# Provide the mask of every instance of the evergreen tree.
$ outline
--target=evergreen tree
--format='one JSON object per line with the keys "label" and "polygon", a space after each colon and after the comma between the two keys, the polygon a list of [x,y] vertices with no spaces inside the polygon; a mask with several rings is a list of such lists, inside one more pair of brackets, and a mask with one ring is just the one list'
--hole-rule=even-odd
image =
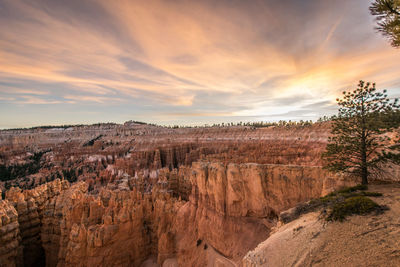
{"label": "evergreen tree", "polygon": [[377,29],[385,36],[389,38],[393,47],[400,47],[400,0],[375,0],[370,7],[370,11],[372,15],[376,16],[378,23]]}
{"label": "evergreen tree", "polygon": [[400,163],[398,154],[396,152],[398,142],[391,139],[386,133],[391,132],[399,126],[398,119],[392,119],[398,117],[398,99],[390,101],[386,94],[386,89],[382,92],[376,92],[375,84],[365,83],[361,80],[357,89],[353,91],[343,92],[343,99],[337,99],[339,107],[339,112],[338,116],[333,117],[332,136],[329,140],[326,151],[323,155],[326,162],[325,168],[331,171],[338,172],[347,172],[361,178],[363,184],[368,184],[368,176],[372,173],[381,170],[383,164],[390,162]]}

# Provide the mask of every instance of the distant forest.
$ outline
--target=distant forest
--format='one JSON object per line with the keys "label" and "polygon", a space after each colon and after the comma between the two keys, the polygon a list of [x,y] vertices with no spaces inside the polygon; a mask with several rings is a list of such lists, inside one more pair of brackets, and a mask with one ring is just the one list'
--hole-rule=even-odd
{"label": "distant forest", "polygon": [[[330,121],[337,117],[335,115],[331,116],[324,116],[315,121],[309,120],[302,120],[296,121],[288,120],[280,120],[276,122],[261,121],[255,122],[233,122],[208,124],[192,126],[186,125],[162,125],[132,120],[124,123],[133,123],[141,125],[145,125],[159,127],[163,127],[171,129],[188,128],[200,128],[219,127],[223,127],[244,126],[256,128],[271,127],[284,127],[288,128],[295,127],[305,127],[310,126],[316,123],[320,123]],[[73,127],[98,126],[112,125],[114,126],[119,125],[116,123],[109,122],[107,123],[99,123],[84,125],[86,124],[66,125],[54,125],[38,126],[27,128],[21,128],[5,129],[0,131],[30,130],[43,129],[51,129],[60,128],[64,129]],[[397,110],[386,116],[388,119],[393,120],[400,121],[400,111]]]}
{"label": "distant forest", "polygon": [[0,165],[0,181],[6,181],[11,180],[29,175],[37,173],[40,169],[41,167],[40,162],[43,155],[49,151],[43,151],[41,152],[37,152],[32,155],[29,162],[22,164],[10,165],[8,166],[4,165]]}

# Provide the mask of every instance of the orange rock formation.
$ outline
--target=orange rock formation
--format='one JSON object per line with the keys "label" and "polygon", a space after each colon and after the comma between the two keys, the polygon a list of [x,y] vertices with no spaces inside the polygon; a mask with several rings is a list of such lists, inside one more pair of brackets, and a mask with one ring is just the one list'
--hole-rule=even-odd
{"label": "orange rock formation", "polygon": [[255,129],[248,127],[173,129],[142,125],[108,125],[86,126],[64,129],[47,129],[8,131],[0,132],[0,157],[6,165],[30,163],[34,152],[42,150],[43,154],[39,161],[40,167],[38,172],[0,183],[0,187],[5,193],[5,199],[0,201],[0,266],[140,266],[149,259],[154,259],[161,266],[239,266],[247,252],[253,249],[268,237],[279,213],[299,203],[328,193],[334,189],[354,182],[343,176],[335,176],[322,170],[320,158],[328,136],[328,126],[324,124],[292,129],[278,128]]}

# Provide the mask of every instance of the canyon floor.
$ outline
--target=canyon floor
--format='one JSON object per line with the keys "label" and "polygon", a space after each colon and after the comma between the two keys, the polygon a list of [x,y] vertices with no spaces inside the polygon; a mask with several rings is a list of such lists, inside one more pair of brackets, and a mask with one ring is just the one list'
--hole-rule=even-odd
{"label": "canyon floor", "polygon": [[394,185],[376,185],[376,190],[384,192],[384,197],[376,199],[390,206],[390,210],[379,216],[353,217],[343,223],[324,223],[317,213],[311,213],[285,225],[280,222],[280,213],[308,200],[321,197],[341,187],[354,185],[360,182],[351,177],[329,173],[322,168],[321,154],[324,150],[329,136],[329,123],[259,128],[247,126],[185,128],[175,129],[132,122],[121,124],[103,124],[67,127],[6,130],[0,131],[0,187],[2,198],[0,202],[0,266],[286,266],[333,266],[337,263],[348,266],[363,266],[367,261],[378,266],[386,260],[396,265],[398,241],[398,183],[399,169],[393,169],[378,179]]}

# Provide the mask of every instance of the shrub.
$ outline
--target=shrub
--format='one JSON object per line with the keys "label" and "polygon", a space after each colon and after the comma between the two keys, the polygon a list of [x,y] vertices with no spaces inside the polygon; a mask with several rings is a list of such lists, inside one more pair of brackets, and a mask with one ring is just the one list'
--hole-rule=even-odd
{"label": "shrub", "polygon": [[334,204],[327,218],[328,221],[337,221],[335,220],[344,221],[345,217],[353,214],[364,215],[372,212],[378,210],[380,206],[376,203],[370,199],[364,196],[356,196],[345,199],[345,201]]}
{"label": "shrub", "polygon": [[337,193],[349,193],[354,192],[360,190],[367,190],[369,186],[365,185],[359,184],[361,185],[357,185],[352,187],[347,187],[337,191]]}
{"label": "shrub", "polygon": [[375,192],[361,191],[359,190],[366,190],[368,186],[362,185],[356,185],[358,186],[348,187],[335,191],[323,197],[317,199],[313,199],[305,203],[301,203],[291,210],[280,215],[280,218],[285,224],[297,218],[301,215],[321,208],[325,211],[328,210],[327,215],[323,217],[329,221],[343,220],[346,216],[354,214],[365,214],[375,210],[376,211],[383,211],[385,207],[380,206],[367,197],[378,197],[382,196],[382,193]]}
{"label": "shrub", "polygon": [[383,196],[383,194],[378,192],[360,192],[361,195],[365,196],[378,197]]}

